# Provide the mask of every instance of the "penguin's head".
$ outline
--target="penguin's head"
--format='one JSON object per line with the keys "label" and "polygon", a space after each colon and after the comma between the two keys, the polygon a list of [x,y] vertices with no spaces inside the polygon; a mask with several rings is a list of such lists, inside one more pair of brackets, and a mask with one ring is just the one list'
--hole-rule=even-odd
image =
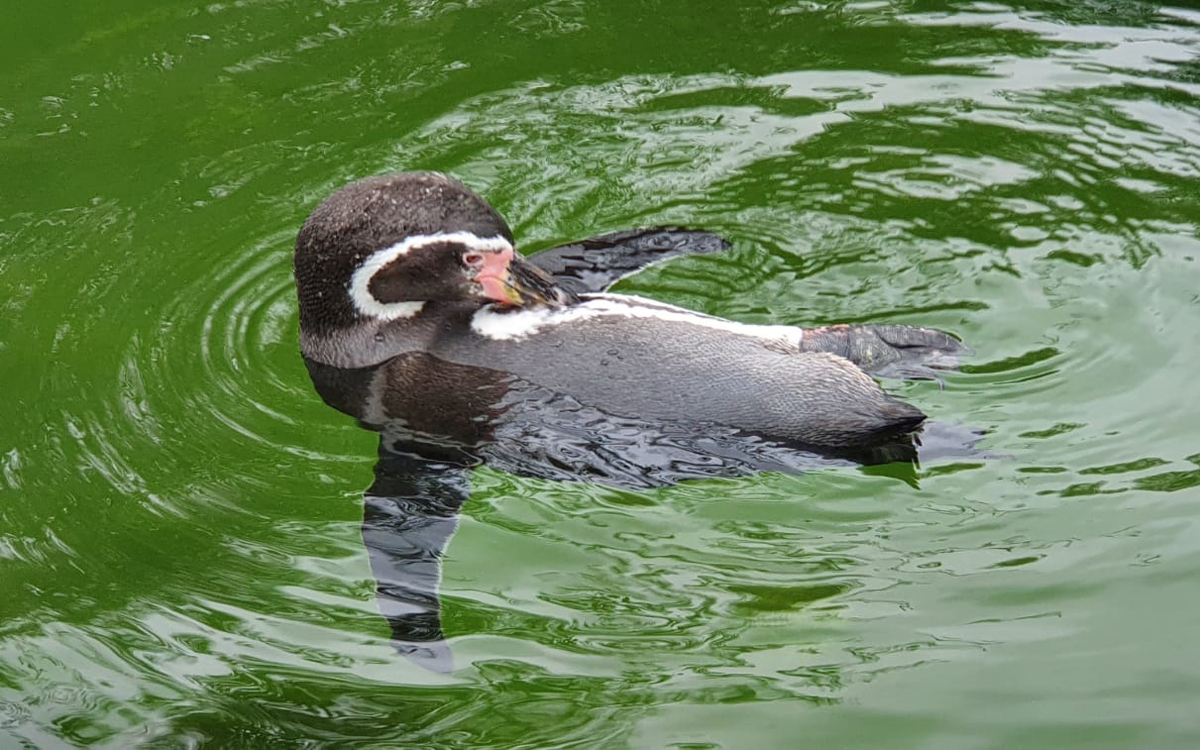
{"label": "penguin's head", "polygon": [[495,210],[463,184],[447,176],[431,172],[413,172],[367,178],[353,182],[332,194],[312,212],[297,236],[294,263],[302,329],[330,331],[365,320],[386,321],[413,317],[430,301],[471,301],[511,306],[562,305],[569,297],[543,272],[523,260],[514,250],[512,231]]}

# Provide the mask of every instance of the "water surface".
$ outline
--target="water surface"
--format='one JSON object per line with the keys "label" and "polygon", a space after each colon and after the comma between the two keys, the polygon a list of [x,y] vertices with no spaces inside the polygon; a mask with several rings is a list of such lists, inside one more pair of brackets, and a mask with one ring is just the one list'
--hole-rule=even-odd
{"label": "water surface", "polygon": [[[0,573],[0,746],[148,746],[727,747],[1195,747],[1200,603],[1200,439],[1196,427],[1200,297],[1200,10],[1138,2],[631,3],[627,2],[118,2],[14,7],[0,57]],[[887,383],[938,420],[988,429],[984,445],[1003,459],[929,462],[911,483],[896,467],[846,468],[695,483],[644,492],[528,480],[481,468],[444,564],[443,619],[459,668],[440,676],[398,657],[389,647],[359,529],[376,440],[316,398],[298,354],[289,251],[300,222],[322,197],[355,176],[415,168],[449,171],[483,194],[507,217],[526,251],[626,226],[675,223],[715,230],[734,242],[730,254],[674,261],[622,283],[618,289],[752,323],[890,322],[937,326],[964,338],[979,354],[945,383]]]}

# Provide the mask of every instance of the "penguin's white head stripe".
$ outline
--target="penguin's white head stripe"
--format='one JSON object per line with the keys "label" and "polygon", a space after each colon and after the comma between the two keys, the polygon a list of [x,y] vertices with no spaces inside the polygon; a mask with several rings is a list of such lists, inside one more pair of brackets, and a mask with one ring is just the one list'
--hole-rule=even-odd
{"label": "penguin's white head stripe", "polygon": [[451,232],[409,236],[400,242],[375,252],[366,258],[353,274],[349,286],[349,294],[356,310],[364,316],[387,321],[415,316],[423,307],[424,301],[382,302],[370,292],[370,283],[375,274],[402,256],[429,245],[451,243],[463,246],[465,249],[483,252],[497,252],[513,249],[512,244],[502,236],[482,238],[468,231]]}

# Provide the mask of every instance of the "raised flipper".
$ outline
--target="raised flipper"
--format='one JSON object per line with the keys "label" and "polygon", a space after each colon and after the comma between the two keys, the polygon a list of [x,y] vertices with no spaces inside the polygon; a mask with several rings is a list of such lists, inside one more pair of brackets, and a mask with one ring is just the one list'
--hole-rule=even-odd
{"label": "raised flipper", "polygon": [[829,352],[847,358],[872,375],[905,379],[932,379],[942,383],[936,371],[956,369],[960,357],[972,355],[971,349],[946,333],[928,328],[900,325],[834,325],[805,330],[801,346],[804,351]]}
{"label": "raised flipper", "polygon": [[469,468],[382,451],[375,469],[376,480],[365,493],[362,535],[376,583],[377,605],[392,630],[392,644],[401,654],[430,671],[449,673],[453,668],[453,658],[442,629],[439,591],[441,578],[442,553],[457,528],[459,511],[469,495]]}
{"label": "raised flipper", "polygon": [[717,235],[709,232],[676,227],[659,227],[620,231],[540,251],[526,258],[529,262],[550,274],[559,286],[575,294],[602,292],[621,279],[657,262],[683,255],[710,254],[727,250],[731,244]]}

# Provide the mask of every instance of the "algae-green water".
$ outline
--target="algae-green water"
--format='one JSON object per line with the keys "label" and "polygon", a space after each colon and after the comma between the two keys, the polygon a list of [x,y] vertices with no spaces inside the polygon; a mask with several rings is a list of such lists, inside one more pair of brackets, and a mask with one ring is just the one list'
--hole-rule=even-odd
{"label": "algae-green water", "polygon": [[[924,748],[1190,748],[1200,745],[1200,398],[1200,9],[1146,2],[714,2],[583,0],[424,2],[71,0],[6,7],[0,64],[0,747]],[[441,169],[465,181],[505,214],[526,251],[629,226],[676,224],[715,230],[734,244],[727,255],[673,260],[617,287],[734,320],[771,324],[906,323],[940,327],[964,339],[977,354],[938,383],[887,381],[885,386],[942,422],[985,431],[980,456],[927,462],[907,478],[885,465],[697,482],[645,493],[530,480],[482,467],[444,559],[442,614],[457,668],[438,675],[396,655],[377,609],[359,525],[378,440],[320,402],[300,361],[289,253],[299,224],[325,195],[355,177],[406,169]]]}

